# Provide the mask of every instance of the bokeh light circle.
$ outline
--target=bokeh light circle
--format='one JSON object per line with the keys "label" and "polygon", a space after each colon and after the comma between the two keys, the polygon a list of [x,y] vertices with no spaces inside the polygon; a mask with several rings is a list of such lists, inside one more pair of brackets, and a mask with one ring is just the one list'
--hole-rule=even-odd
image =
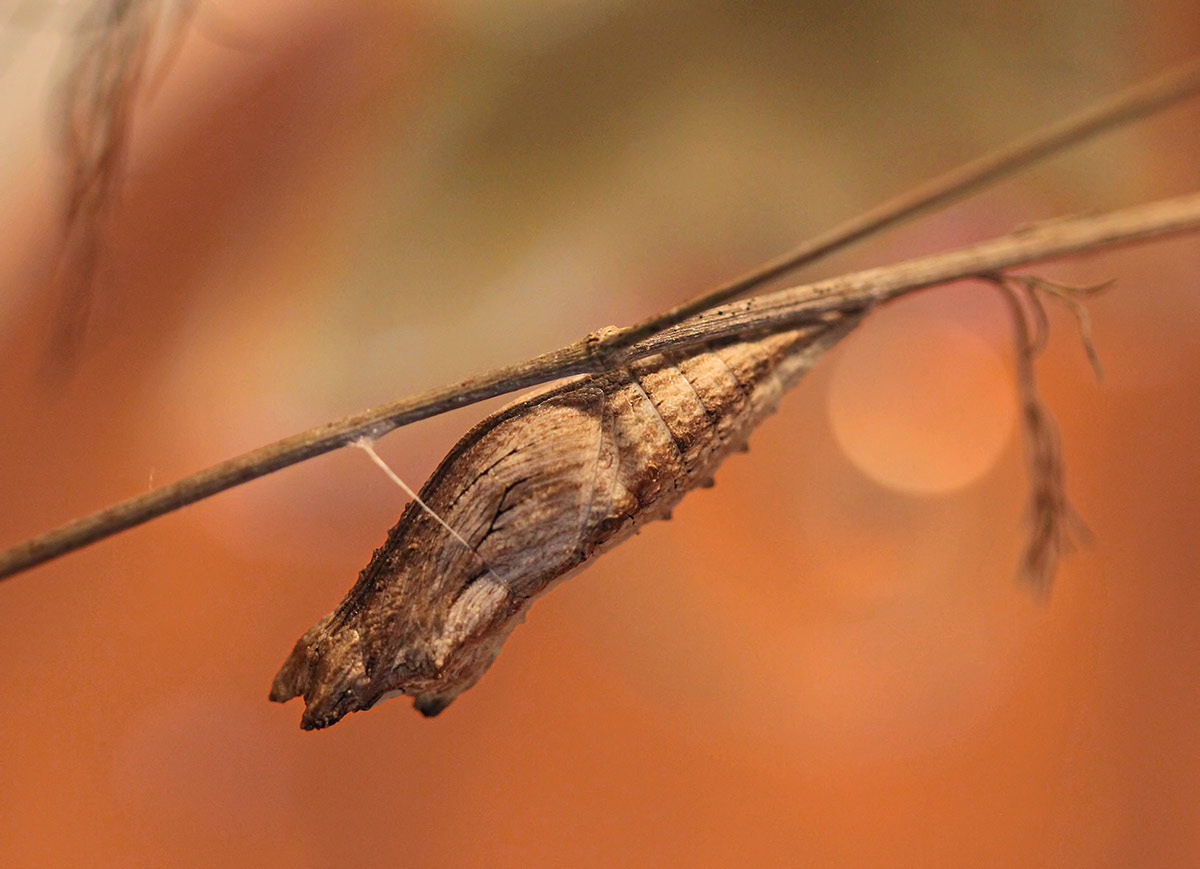
{"label": "bokeh light circle", "polygon": [[939,318],[923,313],[921,317],[889,316],[874,317],[844,343],[828,392],[828,414],[837,441],[846,458],[865,475],[891,489],[918,495],[945,494],[966,486],[984,476],[996,463],[1012,431],[1017,411],[1013,377],[996,351],[975,334],[946,317]]}

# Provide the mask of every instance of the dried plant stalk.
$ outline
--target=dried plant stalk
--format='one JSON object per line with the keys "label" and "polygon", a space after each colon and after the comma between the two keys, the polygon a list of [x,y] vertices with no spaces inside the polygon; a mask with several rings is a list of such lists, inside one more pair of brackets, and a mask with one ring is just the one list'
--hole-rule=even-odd
{"label": "dried plant stalk", "polygon": [[376,438],[398,427],[481,400],[568,376],[602,372],[633,360],[667,352],[688,352],[715,341],[740,340],[770,332],[797,329],[833,311],[857,312],[917,290],[1071,254],[1200,230],[1200,194],[1191,194],[1109,213],[1057,220],[957,250],[766,294],[709,311],[623,350],[613,351],[614,339],[624,339],[625,331],[594,336],[540,356],[370,409],[263,446],[163,486],[147,491],[0,551],[0,580],[235,486],[368,437]]}
{"label": "dried plant stalk", "polygon": [[92,297],[104,262],[105,234],[123,182],[139,99],[171,66],[194,8],[194,0],[91,0],[75,27],[77,52],[61,85],[61,146],[67,174],[64,193],[63,236],[55,278],[61,295],[55,334],[47,357],[48,371],[58,376],[69,374],[80,350],[91,309]]}
{"label": "dried plant stalk", "polygon": [[665,518],[690,489],[712,485],[713,472],[729,454],[743,448],[752,430],[774,410],[784,391],[860,321],[862,313],[833,313],[820,323],[750,341],[735,342],[684,355],[653,356],[608,374],[587,377],[514,403],[474,427],[450,452],[419,494],[429,510],[412,501],[340,606],[301,637],[275,679],[270,698],[281,702],[304,695],[303,729],[323,728],[390,695],[407,694],[421,713],[434,716],[481,677],[536,598],[648,522]]}
{"label": "dried plant stalk", "polygon": [[[1038,394],[1034,361],[1045,345],[1048,320],[1037,291],[1062,299],[1071,308],[1079,320],[1081,340],[1098,379],[1101,375],[1101,367],[1090,333],[1090,321],[1086,311],[1074,297],[1088,295],[1106,288],[1109,283],[1089,288],[1064,287],[1030,276],[1021,277],[992,274],[980,276],[1000,290],[1012,314],[1017,386],[1030,489],[1027,519],[1030,531],[1020,563],[1020,576],[1041,599],[1047,597],[1060,559],[1073,550],[1077,539],[1087,539],[1089,535],[1085,525],[1073,509],[1066,495],[1064,462],[1057,426]],[[1032,336],[1026,312],[1026,306],[1036,328]]]}

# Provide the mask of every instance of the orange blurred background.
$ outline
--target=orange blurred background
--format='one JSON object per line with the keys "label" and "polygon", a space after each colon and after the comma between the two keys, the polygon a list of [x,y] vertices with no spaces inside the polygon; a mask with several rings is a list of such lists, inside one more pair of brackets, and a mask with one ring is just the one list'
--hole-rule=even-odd
{"label": "orange blurred background", "polygon": [[[357,450],[329,455],[232,491],[0,584],[0,863],[7,865],[523,865],[1200,866],[1200,465],[1194,457],[1200,414],[1200,238],[1190,237],[1048,265],[1038,275],[1081,285],[1116,277],[1117,287],[1090,305],[1107,379],[1094,383],[1069,313],[1053,310],[1053,341],[1039,364],[1041,390],[1061,427],[1072,498],[1096,539],[1064,565],[1045,606],[1014,581],[1027,485],[1015,417],[1007,313],[996,295],[974,284],[931,291],[882,309],[824,360],[703,493],[539,602],[483,681],[433,721],[394,701],[315,734],[298,730],[299,706],[267,703],[270,679],[298,636],[339,601],[403,507],[404,496]],[[60,161],[46,123],[68,38],[52,25],[21,34],[1,83],[0,216],[0,546],[305,427],[638,319],[709,286],[920,180],[1187,57],[1200,42],[1195,2],[994,4],[775,3],[485,0],[331,3],[205,2],[162,89],[139,105],[134,144],[79,365],[66,385],[39,377],[58,301],[48,289],[59,233]],[[809,272],[819,276],[928,253],[1062,213],[1113,208],[1198,189],[1198,102],[1100,140]],[[377,449],[413,485],[488,407],[470,407],[389,435]]]}

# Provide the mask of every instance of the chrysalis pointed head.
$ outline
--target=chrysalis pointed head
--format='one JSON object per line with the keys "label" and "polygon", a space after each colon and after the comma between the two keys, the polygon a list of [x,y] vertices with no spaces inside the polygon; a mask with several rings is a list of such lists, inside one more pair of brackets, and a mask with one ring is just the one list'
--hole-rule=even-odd
{"label": "chrysalis pointed head", "polygon": [[297,696],[304,695],[306,706],[301,725],[304,730],[317,729],[334,724],[349,712],[369,707],[369,680],[366,675],[357,631],[353,629],[330,630],[333,614],[323,619],[300,639],[276,676],[269,696],[272,701],[285,702]]}
{"label": "chrysalis pointed head", "polygon": [[380,701],[399,695],[412,695],[414,707],[428,718],[440,713],[462,692],[477,682],[495,658],[504,639],[523,616],[523,606],[513,606],[512,594],[494,574],[489,572],[477,578],[444,606],[422,616],[398,621],[382,618],[373,601],[348,617],[336,611],[323,619],[301,638],[275,678],[269,699],[280,703],[302,695],[307,706],[300,725],[305,729],[319,729],[332,725],[350,712],[368,709]]}

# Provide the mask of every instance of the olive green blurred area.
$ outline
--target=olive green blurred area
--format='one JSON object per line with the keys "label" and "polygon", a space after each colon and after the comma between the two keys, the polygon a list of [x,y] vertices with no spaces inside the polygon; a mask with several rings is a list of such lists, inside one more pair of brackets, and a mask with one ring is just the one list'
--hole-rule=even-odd
{"label": "olive green blurred area", "polygon": [[[1016,579],[1026,493],[1005,303],[980,283],[932,290],[881,309],[818,366],[707,489],[536,604],[485,678],[433,721],[396,699],[317,734],[298,730],[299,706],[267,703],[270,679],[298,636],[339,602],[407,499],[359,450],[328,455],[243,486],[0,584],[0,839],[4,866],[417,865],[1190,866],[1200,863],[1200,582],[1198,237],[1180,238],[1038,266],[1037,275],[1070,284],[1117,283],[1088,305],[1106,379],[1094,382],[1069,311],[1051,308],[1051,342],[1038,363],[1040,389],[1061,430],[1071,496],[1092,540],[1062,565],[1051,599],[1039,603]],[[164,30],[152,46],[156,85],[137,98],[126,168],[101,239],[84,332],[66,369],[46,364],[77,262],[63,255],[62,78],[82,39],[76,10],[3,0],[0,42],[0,547],[308,426],[560,346],[604,325],[631,323],[718,283],[895,193],[1196,54],[1200,15],[1194,3],[778,3],[501,0],[201,3],[177,38]],[[1200,188],[1200,101],[1080,146],[974,198],[809,268],[797,281],[944,250],[1062,214],[1118,208]],[[417,424],[380,440],[377,450],[413,486],[495,401]]]}

